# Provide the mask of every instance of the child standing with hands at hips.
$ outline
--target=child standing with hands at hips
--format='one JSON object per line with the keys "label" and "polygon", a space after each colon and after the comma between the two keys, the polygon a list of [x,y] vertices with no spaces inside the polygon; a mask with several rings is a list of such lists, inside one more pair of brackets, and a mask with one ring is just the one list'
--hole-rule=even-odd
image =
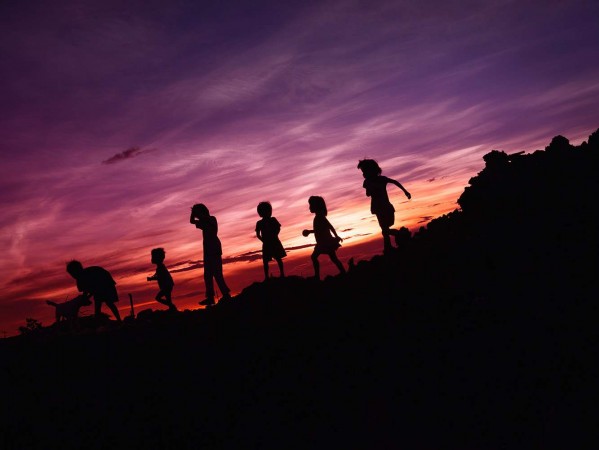
{"label": "child standing with hands at hips", "polygon": [[256,236],[262,243],[262,253],[265,281],[269,279],[269,261],[274,258],[278,265],[281,278],[285,277],[284,272],[282,258],[287,255],[282,244],[278,237],[281,226],[277,219],[272,216],[272,205],[268,202],[260,202],[257,207],[257,212],[262,219],[256,223]]}
{"label": "child standing with hands at hips", "polygon": [[395,218],[395,210],[389,199],[386,189],[386,185],[390,183],[395,185],[402,190],[408,199],[411,199],[411,194],[397,181],[382,175],[382,170],[374,159],[364,159],[359,161],[357,168],[361,170],[363,174],[364,180],[363,186],[366,191],[366,195],[371,197],[371,213],[376,215],[379,224],[381,228],[384,241],[384,252],[387,253],[393,248],[390,239],[390,235],[397,237],[398,230],[389,228],[394,224]]}
{"label": "child standing with hands at hips", "polygon": [[155,248],[151,250],[151,262],[156,265],[156,271],[153,276],[147,277],[147,281],[158,281],[159,291],[156,296],[155,300],[167,306],[170,311],[178,311],[172,300],[172,291],[174,286],[174,282],[169,272],[164,263],[165,256],[165,252],[163,248]]}
{"label": "child standing with hands at hips", "polygon": [[203,240],[204,278],[206,293],[206,299],[199,302],[202,305],[210,306],[215,304],[214,297],[215,295],[213,282],[215,279],[223,296],[222,299],[227,300],[231,299],[230,290],[226,284],[223,276],[222,261],[222,248],[221,243],[217,235],[218,231],[218,226],[216,217],[210,215],[208,208],[203,204],[195,204],[191,209],[190,223],[203,231]]}
{"label": "child standing with hands at hips", "polygon": [[345,273],[345,269],[335,253],[340,246],[341,239],[337,234],[335,230],[326,217],[327,213],[326,203],[322,197],[318,196],[311,196],[309,199],[309,208],[311,212],[315,214],[312,230],[305,229],[302,233],[305,237],[314,232],[316,243],[314,250],[311,256],[315,273],[314,277],[320,280],[320,268],[318,259],[319,255],[324,254],[328,255],[331,260],[337,267],[341,273]]}

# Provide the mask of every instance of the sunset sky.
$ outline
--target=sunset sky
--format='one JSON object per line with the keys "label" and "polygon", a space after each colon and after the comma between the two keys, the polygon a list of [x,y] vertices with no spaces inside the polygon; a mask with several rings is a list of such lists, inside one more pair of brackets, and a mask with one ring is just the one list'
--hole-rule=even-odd
{"label": "sunset sky", "polygon": [[[203,296],[201,232],[188,222],[191,204],[203,202],[218,219],[225,261],[224,274],[234,293],[262,278],[259,241],[255,237],[256,205],[267,199],[282,227],[280,237],[289,254],[285,261],[288,275],[313,275],[309,256],[314,239],[300,234],[313,223],[307,200],[313,194],[326,198],[330,221],[345,240],[339,254],[345,264],[349,258],[366,259],[382,250],[380,231],[370,211],[357,161],[365,156],[378,160],[385,175],[399,180],[412,194],[410,202],[396,187],[388,186],[396,212],[396,225],[416,230],[435,217],[458,208],[456,202],[469,179],[483,168],[482,156],[493,149],[509,152],[541,150],[559,133],[577,145],[599,126],[599,3],[591,1],[269,1],[15,1],[0,2],[0,208],[0,331],[11,336],[28,316],[51,325],[54,312],[44,300],[62,301],[78,294],[64,264],[71,259],[107,268],[117,281],[122,314],[128,314],[127,293],[133,293],[137,308],[165,309],[153,300],[158,285],[145,279],[154,272],[149,250],[164,246],[167,264],[175,280],[174,302],[181,308],[195,309]],[[323,258],[323,275],[335,273],[334,267]]]}

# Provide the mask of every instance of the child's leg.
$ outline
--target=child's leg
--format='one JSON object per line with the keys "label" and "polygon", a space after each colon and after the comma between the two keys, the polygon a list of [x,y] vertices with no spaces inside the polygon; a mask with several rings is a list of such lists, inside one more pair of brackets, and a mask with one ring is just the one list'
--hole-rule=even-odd
{"label": "child's leg", "polygon": [[113,302],[106,302],[106,303],[108,307],[111,311],[117,320],[117,321],[121,322],[121,318],[118,310],[116,306]]}
{"label": "child's leg", "polygon": [[101,306],[102,302],[94,298],[94,307],[95,317],[97,318],[100,316],[101,312]]}
{"label": "child's leg", "polygon": [[280,273],[280,277],[283,278],[285,277],[284,271],[282,258],[276,258],[277,263],[279,268]]}
{"label": "child's leg", "polygon": [[386,252],[393,248],[392,247],[390,237],[390,229],[388,228],[384,228],[383,227],[382,232],[384,243],[384,251]]}
{"label": "child's leg", "polygon": [[264,276],[265,280],[268,280],[269,276],[269,270],[268,263],[269,265],[269,260],[265,258],[263,258],[263,262]]}
{"label": "child's leg", "polygon": [[228,297],[230,292],[230,290],[226,284],[224,279],[222,265],[222,258],[219,256],[217,261],[216,261],[214,273],[214,277],[221,292],[223,296]]}
{"label": "child's leg", "polygon": [[168,291],[164,291],[165,303],[169,308],[169,310],[177,310],[176,306],[173,304],[172,299],[172,291],[170,290],[166,290]]}
{"label": "child's leg", "polygon": [[387,252],[393,248],[391,244],[390,236],[391,232],[390,228],[394,222],[394,214],[393,210],[388,210],[377,214],[378,222],[381,228],[384,242],[384,252]]}
{"label": "child's leg", "polygon": [[339,269],[340,273],[345,273],[346,271],[343,265],[338,258],[336,254],[337,253],[333,251],[329,253],[329,256],[331,260],[336,266]]}
{"label": "child's leg", "polygon": [[315,250],[312,255],[311,257],[314,268],[314,274],[315,272],[314,278],[319,279],[320,279],[320,268],[318,259],[319,253],[318,254]]}
{"label": "child's leg", "polygon": [[395,248],[400,248],[401,246],[402,237],[405,238],[405,235],[402,236],[402,232],[398,229],[392,229],[391,228],[390,233],[394,238],[395,246]]}
{"label": "child's leg", "polygon": [[164,299],[163,301],[163,296],[165,296],[165,295],[162,290],[160,290],[155,297],[155,300],[160,303],[163,304],[167,305],[167,304]]}
{"label": "child's leg", "polygon": [[214,299],[214,289],[213,278],[214,276],[212,264],[205,261],[204,270],[204,279],[206,295],[206,299]]}

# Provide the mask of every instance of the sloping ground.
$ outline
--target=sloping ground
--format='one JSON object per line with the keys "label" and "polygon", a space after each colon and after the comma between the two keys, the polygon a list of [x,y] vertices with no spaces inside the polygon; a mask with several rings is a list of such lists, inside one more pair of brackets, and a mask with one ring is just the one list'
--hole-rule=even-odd
{"label": "sloping ground", "polygon": [[[461,199],[462,210],[440,218],[401,244],[397,254],[360,262],[347,274],[319,282],[294,277],[253,284],[232,301],[207,310],[177,313],[149,312],[122,326],[109,322],[94,329],[86,323],[78,333],[49,328],[0,342],[3,422],[1,426],[2,448],[333,448],[457,448],[461,449],[538,448],[579,448],[591,442],[598,423],[595,361],[598,342],[597,269],[597,177],[589,178],[597,167],[597,151],[587,144],[571,148],[558,139],[559,148],[517,157],[492,156]],[[569,173],[549,202],[544,196],[557,180],[548,165]],[[528,193],[511,208],[508,203],[518,192]],[[565,192],[572,201],[565,202],[559,192]]]}
{"label": "sloping ground", "polygon": [[[597,417],[591,387],[596,384],[591,371],[596,350],[596,306],[585,298],[552,301],[532,299],[536,307],[517,307],[530,302],[529,293],[504,299],[449,299],[417,303],[393,290],[394,284],[365,285],[350,276],[325,282],[315,294],[309,281],[294,279],[253,287],[236,303],[206,311],[183,313],[170,317],[158,313],[151,320],[93,334],[52,336],[36,341],[33,337],[3,346],[3,448],[65,448],[323,448],[333,446],[356,448],[396,448],[404,444],[414,448],[544,448],[583,442]],[[351,291],[357,296],[331,297],[332,293]]]}

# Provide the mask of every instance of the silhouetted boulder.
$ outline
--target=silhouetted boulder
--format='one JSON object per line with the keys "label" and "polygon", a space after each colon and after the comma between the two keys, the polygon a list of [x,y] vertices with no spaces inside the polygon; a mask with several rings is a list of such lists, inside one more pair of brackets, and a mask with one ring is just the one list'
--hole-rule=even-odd
{"label": "silhouetted boulder", "polygon": [[588,137],[588,147],[593,150],[595,151],[599,151],[599,129],[598,129]]}
{"label": "silhouetted boulder", "polygon": [[545,151],[550,152],[564,152],[572,149],[573,148],[570,144],[569,140],[563,136],[559,135],[554,137],[549,145],[545,149]]}

